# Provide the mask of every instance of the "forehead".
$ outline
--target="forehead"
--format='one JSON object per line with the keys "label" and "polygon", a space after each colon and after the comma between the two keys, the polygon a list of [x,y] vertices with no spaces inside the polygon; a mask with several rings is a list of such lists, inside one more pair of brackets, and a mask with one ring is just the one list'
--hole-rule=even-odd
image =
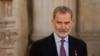
{"label": "forehead", "polygon": [[65,13],[57,12],[55,16],[55,19],[58,20],[71,20],[71,14],[67,12]]}

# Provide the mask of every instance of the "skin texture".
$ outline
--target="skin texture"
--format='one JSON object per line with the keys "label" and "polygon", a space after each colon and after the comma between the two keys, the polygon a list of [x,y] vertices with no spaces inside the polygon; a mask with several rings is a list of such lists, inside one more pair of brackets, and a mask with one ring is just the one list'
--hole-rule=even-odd
{"label": "skin texture", "polygon": [[52,19],[52,23],[54,28],[55,33],[62,39],[64,39],[70,32],[72,28],[74,22],[72,18],[71,17],[70,13],[66,12],[67,13],[62,13],[58,11],[56,14],[55,18]]}

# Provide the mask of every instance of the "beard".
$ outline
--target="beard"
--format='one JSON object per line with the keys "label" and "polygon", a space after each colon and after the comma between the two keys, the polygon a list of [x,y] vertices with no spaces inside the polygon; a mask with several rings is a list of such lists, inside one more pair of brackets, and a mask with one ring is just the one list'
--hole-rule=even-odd
{"label": "beard", "polygon": [[65,38],[67,36],[69,36],[67,35],[71,32],[69,31],[61,30],[63,31],[55,31],[58,36],[62,38]]}

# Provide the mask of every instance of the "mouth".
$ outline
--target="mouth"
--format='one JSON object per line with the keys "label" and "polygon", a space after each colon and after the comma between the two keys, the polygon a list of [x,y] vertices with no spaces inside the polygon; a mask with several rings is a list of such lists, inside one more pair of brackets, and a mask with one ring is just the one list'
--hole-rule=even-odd
{"label": "mouth", "polygon": [[59,33],[63,33],[63,34],[68,32],[66,31],[59,31]]}

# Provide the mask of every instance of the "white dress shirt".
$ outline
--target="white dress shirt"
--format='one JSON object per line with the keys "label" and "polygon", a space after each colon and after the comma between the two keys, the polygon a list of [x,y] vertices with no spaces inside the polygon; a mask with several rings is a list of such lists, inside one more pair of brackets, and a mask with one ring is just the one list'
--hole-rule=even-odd
{"label": "white dress shirt", "polygon": [[[58,56],[60,56],[60,52],[61,40],[62,40],[54,31],[54,37],[57,49]],[[68,37],[67,35],[64,40],[65,40],[64,45],[64,47],[66,52],[66,56],[69,56],[69,51],[67,50],[69,50]]]}

